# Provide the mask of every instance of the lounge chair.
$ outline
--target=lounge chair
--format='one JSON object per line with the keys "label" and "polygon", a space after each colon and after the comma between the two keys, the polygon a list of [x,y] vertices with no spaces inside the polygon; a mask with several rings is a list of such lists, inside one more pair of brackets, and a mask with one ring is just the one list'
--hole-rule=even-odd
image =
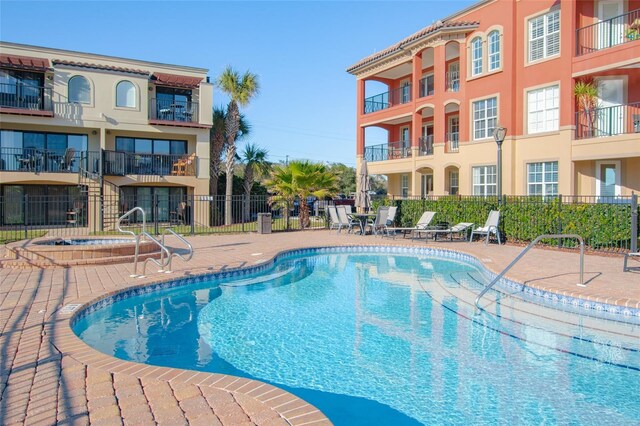
{"label": "lounge chair", "polygon": [[393,234],[394,238],[398,232],[402,232],[404,238],[408,234],[415,236],[420,231],[429,229],[430,224],[435,216],[435,212],[429,211],[425,211],[420,218],[414,227],[387,227],[387,235],[390,236]]}
{"label": "lounge chair", "polygon": [[330,230],[333,229],[337,229],[338,233],[342,227],[337,213],[336,206],[328,206],[327,211],[328,209],[330,221]]}
{"label": "lounge chair", "polygon": [[377,213],[373,222],[366,225],[371,228],[372,234],[376,235],[380,232],[384,234],[387,222],[389,211],[389,206],[379,206]]}
{"label": "lounge chair", "polygon": [[419,232],[426,232],[430,234],[434,235],[434,240],[437,240],[437,236],[440,234],[448,235],[450,240],[453,241],[453,235],[464,235],[464,239],[468,241],[467,235],[469,229],[473,227],[474,223],[466,223],[462,222],[455,225],[449,228],[445,229],[433,229],[421,231]]}
{"label": "lounge chair", "polygon": [[640,258],[640,252],[628,252],[630,253],[626,253],[624,257],[623,272],[627,272],[628,271],[632,269],[629,267],[628,266],[628,261],[629,257],[636,257]]}
{"label": "lounge chair", "polygon": [[362,227],[360,221],[352,217],[348,212],[347,206],[341,205],[336,207],[338,217],[340,224],[344,227],[348,229],[348,233],[352,231],[354,226]]}
{"label": "lounge chair", "polygon": [[488,244],[490,235],[493,233],[496,237],[499,245],[501,244],[500,235],[498,228],[500,216],[500,211],[491,211],[484,226],[474,229],[471,234],[470,241],[473,241],[474,235],[486,235],[485,244],[486,245]]}

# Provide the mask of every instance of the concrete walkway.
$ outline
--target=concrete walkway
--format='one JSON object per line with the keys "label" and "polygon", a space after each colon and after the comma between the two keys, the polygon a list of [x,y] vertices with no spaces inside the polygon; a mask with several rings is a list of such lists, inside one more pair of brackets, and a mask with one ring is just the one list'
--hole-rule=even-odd
{"label": "concrete walkway", "polygon": [[[265,383],[228,376],[151,366],[118,360],[91,349],[75,336],[69,326],[70,315],[61,313],[59,309],[68,304],[84,304],[129,287],[183,276],[250,266],[268,261],[280,251],[295,248],[346,245],[425,245],[424,241],[348,235],[325,231],[308,231],[265,235],[254,234],[190,237],[197,253],[190,263],[174,260],[174,273],[170,276],[155,273],[142,280],[130,278],[131,264],[74,267],[66,269],[0,269],[0,424],[201,424],[246,425],[329,424],[328,420],[314,407],[294,396]],[[622,257],[588,255],[585,260],[586,288],[578,287],[578,257],[576,253],[536,248],[509,273],[508,277],[535,287],[575,297],[640,309],[640,272],[622,272]],[[426,244],[466,252],[482,260],[489,269],[499,273],[523,248],[516,246],[486,246],[482,243],[439,242]]]}

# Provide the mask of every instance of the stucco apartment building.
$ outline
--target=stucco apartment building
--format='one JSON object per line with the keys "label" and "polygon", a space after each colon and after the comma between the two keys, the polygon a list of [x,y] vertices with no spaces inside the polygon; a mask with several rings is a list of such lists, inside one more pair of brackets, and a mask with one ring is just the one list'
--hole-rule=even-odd
{"label": "stucco apartment building", "polygon": [[[368,162],[369,172],[388,176],[389,194],[397,196],[418,196],[451,194],[476,195],[496,194],[497,147],[492,130],[497,127],[508,128],[503,147],[503,193],[515,195],[545,195],[568,194],[598,196],[627,195],[640,189],[640,0],[483,0],[453,15],[436,22],[386,49],[361,60],[346,70],[357,78],[357,164],[363,156]],[[578,80],[593,80],[597,86],[596,110],[582,111],[575,105],[574,86]],[[387,130],[387,142],[383,144],[367,141],[371,134],[374,127]]]}
{"label": "stucco apartment building", "polygon": [[0,226],[25,224],[49,226],[68,225],[99,229],[112,227],[120,214],[137,205],[142,206],[150,217],[160,221],[185,220],[185,206],[192,197],[208,194],[209,131],[212,123],[213,86],[208,79],[206,69],[136,60],[4,42],[0,42],[0,195],[1,199]]}

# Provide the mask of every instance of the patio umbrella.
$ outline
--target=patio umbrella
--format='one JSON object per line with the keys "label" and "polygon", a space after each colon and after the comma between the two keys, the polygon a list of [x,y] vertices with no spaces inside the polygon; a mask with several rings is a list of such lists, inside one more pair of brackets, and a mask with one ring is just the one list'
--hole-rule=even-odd
{"label": "patio umbrella", "polygon": [[355,200],[355,207],[364,211],[370,208],[371,202],[369,193],[370,189],[368,170],[367,165],[367,161],[364,159],[362,159],[357,181],[357,190]]}

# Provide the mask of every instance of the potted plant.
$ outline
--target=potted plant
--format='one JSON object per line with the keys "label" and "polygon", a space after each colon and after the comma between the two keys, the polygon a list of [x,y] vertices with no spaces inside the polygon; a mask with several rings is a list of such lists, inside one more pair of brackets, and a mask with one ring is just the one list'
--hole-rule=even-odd
{"label": "potted plant", "polygon": [[576,123],[576,126],[587,126],[586,130],[578,128],[579,132],[578,134],[587,138],[596,136],[595,131],[596,110],[598,106],[598,91],[597,86],[593,79],[582,79],[577,81],[574,86],[574,95],[576,99],[579,114],[579,118]]}

